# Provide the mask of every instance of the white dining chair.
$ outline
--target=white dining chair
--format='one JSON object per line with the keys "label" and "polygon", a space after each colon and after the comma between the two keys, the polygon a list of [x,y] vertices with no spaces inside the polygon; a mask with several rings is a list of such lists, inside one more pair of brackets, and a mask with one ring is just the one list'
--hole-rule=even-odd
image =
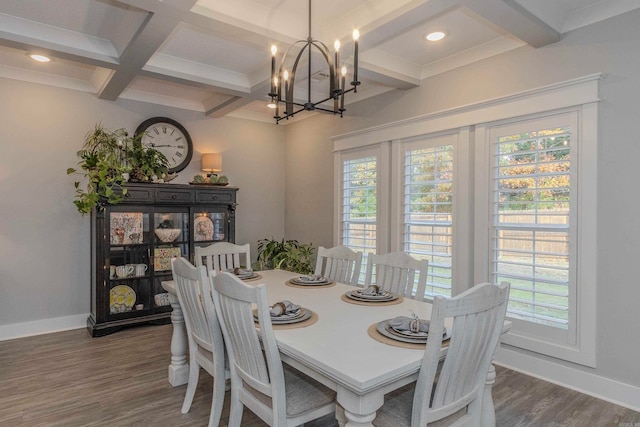
{"label": "white dining chair", "polygon": [[[272,327],[269,307],[267,301],[267,290],[264,284],[253,286],[245,283],[230,273],[224,272],[211,278],[213,285],[213,297],[227,347],[231,376],[231,402],[229,427],[240,426],[244,405],[270,426],[296,426],[329,414],[335,414],[335,392],[290,366],[282,363]],[[254,306],[256,308],[259,332],[254,321]]]}
{"label": "white dining chair", "polygon": [[213,393],[209,423],[210,427],[219,425],[225,394],[225,381],[230,378],[229,370],[225,368],[225,358],[224,343],[220,326],[213,303],[209,281],[205,267],[194,267],[186,258],[181,257],[172,259],[172,270],[174,282],[180,306],[183,312],[187,331],[189,354],[189,374],[187,387],[181,411],[184,415],[189,412],[195,393],[199,377],[200,367],[213,376]]}
{"label": "white dining chair", "polygon": [[[225,271],[240,267],[251,268],[250,244],[239,245],[228,242],[219,242],[211,245],[202,247],[197,245],[195,248],[195,266],[205,265],[208,271]],[[241,259],[241,255],[244,255],[243,259]]]}
{"label": "white dining chair", "polygon": [[[510,284],[505,282],[498,285],[482,283],[453,298],[435,297],[432,310],[428,338],[417,381],[386,395],[382,408],[378,410],[373,425],[380,426],[426,426],[443,419],[447,425],[460,425],[481,426],[481,409],[487,375],[495,351],[499,342],[508,302]],[[440,357],[446,318],[453,318],[451,336],[444,361]]]}
{"label": "white dining chair", "polygon": [[338,246],[331,248],[326,248],[322,247],[318,247],[315,271],[315,275],[321,275],[329,279],[334,281],[357,286],[362,264],[362,260],[363,256],[362,252],[354,251],[345,246]]}
{"label": "white dining chair", "polygon": [[425,292],[428,270],[428,260],[418,260],[403,252],[392,252],[384,255],[368,254],[365,282],[365,287],[374,284],[385,290],[407,297],[418,300],[423,301]]}

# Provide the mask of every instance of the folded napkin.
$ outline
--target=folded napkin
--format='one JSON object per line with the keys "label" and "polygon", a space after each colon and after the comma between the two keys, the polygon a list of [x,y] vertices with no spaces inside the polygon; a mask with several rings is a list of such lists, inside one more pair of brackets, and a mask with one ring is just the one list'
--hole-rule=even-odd
{"label": "folded napkin", "polygon": [[286,314],[290,314],[295,312],[301,308],[300,306],[291,302],[292,301],[285,300],[276,303],[271,307],[270,312],[271,316],[274,317],[281,316]]}
{"label": "folded napkin", "polygon": [[400,331],[404,331],[416,333],[421,332],[427,333],[429,330],[429,320],[425,320],[403,316],[399,316],[388,321],[388,325],[394,329]]}
{"label": "folded napkin", "polygon": [[356,292],[362,295],[368,295],[375,296],[384,294],[384,291],[381,291],[377,285],[371,285],[367,287],[367,288],[359,290]]}

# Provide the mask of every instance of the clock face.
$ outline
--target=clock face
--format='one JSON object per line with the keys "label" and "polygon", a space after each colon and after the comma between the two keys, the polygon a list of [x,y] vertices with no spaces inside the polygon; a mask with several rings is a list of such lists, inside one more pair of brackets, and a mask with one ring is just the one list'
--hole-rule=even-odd
{"label": "clock face", "polygon": [[135,133],[145,132],[141,140],[142,146],[151,147],[164,154],[168,161],[170,173],[181,171],[188,165],[191,159],[193,150],[192,142],[190,136],[184,127],[176,121],[165,117],[157,117],[146,120],[138,127]]}

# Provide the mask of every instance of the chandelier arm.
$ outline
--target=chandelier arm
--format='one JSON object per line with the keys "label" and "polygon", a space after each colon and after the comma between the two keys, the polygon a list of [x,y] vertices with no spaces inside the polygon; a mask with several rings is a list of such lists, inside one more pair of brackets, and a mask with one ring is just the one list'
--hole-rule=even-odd
{"label": "chandelier arm", "polygon": [[[335,60],[333,58],[330,50],[322,41],[312,39],[312,19],[311,0],[308,0],[308,38],[304,40],[299,40],[294,43],[284,52],[278,71],[277,88],[273,87],[269,95],[276,100],[276,111],[274,116],[276,123],[293,116],[302,111],[311,111],[316,110],[329,113],[338,114],[342,117],[344,110],[344,94],[350,92],[357,92],[357,87],[360,83],[357,77],[358,47],[358,40],[359,34],[354,29],[354,74],[350,89],[346,90],[345,85],[345,74],[342,74],[340,82],[338,70],[339,64],[338,47],[336,47]],[[317,102],[312,102],[311,97],[312,83],[311,79],[312,71],[312,50],[313,46],[320,52],[329,68],[329,96]],[[303,103],[295,102],[294,97],[295,79],[298,66],[306,48],[308,51],[308,69],[307,102]],[[290,72],[285,69],[285,62],[292,48],[299,44],[303,45],[297,54]],[[280,117],[278,103],[282,101],[282,94],[284,90],[285,108],[284,115]],[[333,110],[318,106],[333,99]],[[272,59],[272,84],[276,80],[274,74],[274,59]],[[294,106],[302,107],[294,111]],[[287,72],[287,79],[282,78]]]}
{"label": "chandelier arm", "polygon": [[329,68],[330,77],[330,81],[329,96],[336,97],[336,91],[335,82],[337,70],[337,64],[334,66],[332,57],[329,49],[323,42],[316,40],[312,40],[311,42],[322,54]]}

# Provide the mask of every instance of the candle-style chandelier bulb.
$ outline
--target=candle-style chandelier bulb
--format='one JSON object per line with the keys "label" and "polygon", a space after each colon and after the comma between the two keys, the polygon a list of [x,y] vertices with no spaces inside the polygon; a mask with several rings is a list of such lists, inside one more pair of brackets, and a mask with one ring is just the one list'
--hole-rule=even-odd
{"label": "candle-style chandelier bulb", "polygon": [[[345,81],[347,72],[346,66],[340,67],[340,40],[335,40],[333,54],[325,44],[318,40],[313,39],[311,33],[311,0],[309,0],[309,34],[307,40],[299,40],[285,50],[278,66],[276,57],[277,49],[276,45],[271,45],[271,89],[269,94],[276,105],[276,113],[274,117],[277,123],[302,111],[318,111],[342,115],[345,110],[344,105],[344,94],[350,92],[357,92],[357,86],[361,84],[358,80],[358,42],[360,35],[357,29],[353,31],[354,48],[353,55],[353,78],[350,84],[350,88],[346,89]],[[316,50],[324,59],[328,68],[328,90],[325,98],[317,101],[312,101],[312,75],[314,71],[312,65],[312,48]],[[307,84],[307,102],[299,102],[294,98],[295,82],[297,67],[306,61],[300,61],[304,53],[308,56],[306,65],[308,69]],[[285,67],[285,61],[290,51],[296,53],[293,61],[286,62],[294,65],[288,71]],[[279,102],[285,102],[285,107],[281,111],[278,107]],[[327,107],[333,99],[333,108]]]}

